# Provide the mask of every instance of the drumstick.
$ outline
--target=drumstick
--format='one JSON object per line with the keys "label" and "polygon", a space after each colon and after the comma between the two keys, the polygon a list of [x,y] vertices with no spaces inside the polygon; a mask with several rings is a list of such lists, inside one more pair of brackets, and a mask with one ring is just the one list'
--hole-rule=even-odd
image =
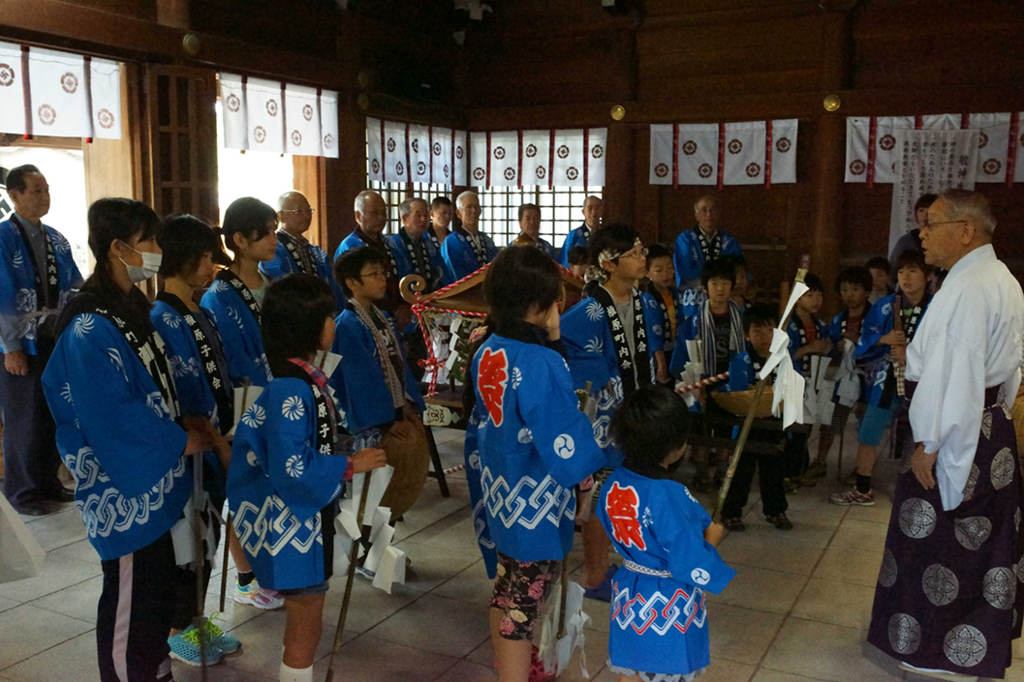
{"label": "drumstick", "polygon": [[[329,660],[326,682],[332,682],[334,677],[334,671],[333,667],[336,656],[342,646],[343,634],[354,581],[355,570],[360,544],[359,539],[353,539],[344,595],[334,640]],[[357,517],[357,527],[362,528],[363,518],[373,470],[365,472],[362,489],[362,493],[359,503]]]}
{"label": "drumstick", "polygon": [[207,664],[208,650],[207,633],[203,622],[204,600],[203,585],[205,557],[202,530],[204,526],[200,514],[200,500],[204,498],[203,483],[203,456],[201,452],[193,461],[193,481],[192,504],[194,513],[193,526],[193,565],[195,573],[195,599],[193,621],[193,625],[198,635],[200,658],[200,678],[203,682],[207,681]]}
{"label": "drumstick", "polygon": [[220,599],[219,608],[222,614],[225,608],[225,597],[227,582],[229,547],[229,536],[231,524],[231,513],[229,511],[226,517],[224,526],[223,541],[224,545],[221,581]]}

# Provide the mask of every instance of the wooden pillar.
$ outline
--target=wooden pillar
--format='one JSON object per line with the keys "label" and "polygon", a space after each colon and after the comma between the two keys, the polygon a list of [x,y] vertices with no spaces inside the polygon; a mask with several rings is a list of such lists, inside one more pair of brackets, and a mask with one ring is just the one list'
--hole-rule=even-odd
{"label": "wooden pillar", "polygon": [[[810,255],[811,270],[829,281],[839,273],[841,232],[845,223],[844,192],[845,118],[841,109],[834,112],[823,111],[817,126],[815,177],[816,196],[814,215],[813,244]],[[849,84],[852,49],[851,12],[857,0],[825,0],[819,4],[824,9],[821,76],[822,97],[845,89]]]}
{"label": "wooden pillar", "polygon": [[636,151],[636,131],[632,126],[611,124],[608,129],[606,174],[604,189],[605,223],[618,222],[629,224],[634,223],[634,162]]}
{"label": "wooden pillar", "polygon": [[661,186],[653,185],[649,182],[650,141],[649,126],[633,129],[635,142],[633,164],[634,212],[633,227],[646,245],[674,237],[674,235],[660,235],[660,206]]}
{"label": "wooden pillar", "polygon": [[326,231],[326,243],[322,245],[332,256],[339,243],[355,228],[353,203],[357,194],[367,188],[365,118],[351,99],[341,95],[338,124],[340,159],[324,159],[324,196],[321,201],[325,218],[320,224]]}

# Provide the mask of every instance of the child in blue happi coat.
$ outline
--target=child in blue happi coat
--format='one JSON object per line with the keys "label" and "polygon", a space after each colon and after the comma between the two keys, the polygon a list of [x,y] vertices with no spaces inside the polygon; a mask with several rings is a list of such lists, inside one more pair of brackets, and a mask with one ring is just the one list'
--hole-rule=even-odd
{"label": "child in blue happi coat", "polygon": [[[156,238],[160,221],[150,207],[130,199],[106,198],[93,203],[88,212],[89,244],[97,263],[78,296],[64,309],[56,328],[57,344],[41,380],[55,420],[57,447],[76,483],[75,496],[88,539],[100,557],[103,577],[96,622],[96,650],[101,682],[169,682],[172,678],[167,638],[178,602],[178,569],[193,559],[192,467],[198,455],[215,448],[212,426],[202,417],[183,418],[163,341],[150,322],[150,303],[136,285],[157,275],[162,257]],[[221,449],[224,465],[228,460],[227,448]]]}
{"label": "child in blue happi coat", "polygon": [[281,682],[311,682],[314,657],[321,635],[324,599],[333,570],[333,549],[335,502],[351,475],[384,466],[387,458],[381,449],[364,449],[349,457],[339,452],[337,408],[330,394],[326,376],[312,364],[317,351],[330,349],[334,334],[333,314],[336,300],[331,287],[313,275],[294,273],[277,280],[268,288],[263,307],[263,335],[269,361],[275,378],[242,416],[233,445],[228,480],[229,504],[241,544],[261,584],[278,592],[284,599],[287,615],[280,678]]}
{"label": "child in blue happi coat", "polygon": [[[745,349],[742,310],[731,298],[735,277],[735,264],[723,257],[706,262],[701,275],[702,286],[707,298],[677,336],[671,368],[672,375],[678,379],[691,359],[702,361],[702,379],[728,372],[730,360]],[[710,452],[708,446],[694,446],[693,459],[696,470],[692,485],[696,492],[706,492],[710,483],[719,488],[724,478],[731,451],[724,448],[718,448],[716,468],[713,481],[709,481],[710,465]],[[695,403],[694,408],[702,411],[724,413],[709,397],[699,405]],[[691,345],[687,342],[700,342],[696,346],[702,354],[702,358],[690,358]]]}
{"label": "child in blue happi coat", "polygon": [[609,642],[609,669],[619,675],[619,682],[688,682],[710,666],[709,629],[705,591],[717,594],[730,582],[736,572],[724,563],[716,549],[724,528],[714,522],[684,485],[670,479],[669,470],[683,456],[691,417],[683,399],[664,387],[646,386],[625,399],[612,423],[613,434],[624,452],[624,462],[606,480],[595,512],[625,561],[614,575]]}
{"label": "child in blue happi coat", "polygon": [[[878,357],[878,353],[871,353],[870,356],[858,356],[853,361],[853,367],[840,368],[832,398],[832,417],[830,423],[823,423],[820,428],[817,455],[802,478],[803,485],[812,485],[827,474],[827,458],[836,436],[840,436],[845,429],[850,415],[858,403],[863,406],[865,368]],[[849,364],[848,353],[852,353],[859,339],[863,322],[870,306],[868,299],[872,285],[872,274],[866,267],[854,266],[842,270],[836,282],[836,290],[840,296],[844,307],[832,320],[828,328],[827,335],[833,346],[832,356]],[[851,351],[846,351],[849,340]]]}
{"label": "child in blue happi coat", "polygon": [[[812,273],[807,273],[804,282],[809,289],[797,301],[785,328],[789,338],[789,349],[795,369],[807,379],[811,379],[811,363],[813,355],[826,355],[832,350],[832,343],[828,337],[828,327],[816,316],[823,303],[824,285],[820,277]],[[786,475],[789,480],[788,485],[792,488],[800,485],[799,480],[809,467],[808,433],[796,434],[786,442],[785,461]],[[805,405],[804,423],[814,424],[814,417]],[[809,380],[805,394],[812,390]]]}
{"label": "child in blue happi coat", "polygon": [[[754,428],[749,434],[747,447],[741,455],[722,508],[721,523],[729,531],[742,531],[746,528],[741,516],[747,503],[756,467],[758,475],[762,509],[766,521],[780,530],[790,530],[794,527],[784,512],[789,508],[785,493],[782,449],[787,433]],[[777,316],[768,305],[753,305],[744,315],[744,324],[747,341],[746,350],[734,357],[730,364],[728,381],[718,389],[722,392],[737,392],[750,390],[759,380],[758,374],[771,356],[771,344]],[[774,385],[778,370],[773,370],[768,379],[768,385]],[[735,427],[732,434],[734,438],[738,436],[739,428]]]}
{"label": "child in blue happi coat", "polygon": [[[160,268],[163,284],[150,313],[151,322],[164,341],[169,367],[174,378],[182,415],[207,418],[220,435],[232,429],[233,393],[221,340],[212,318],[195,302],[195,293],[210,285],[214,272],[214,257],[223,258],[219,236],[204,222],[193,215],[173,215],[163,221],[158,239],[163,256]],[[190,567],[178,569],[179,597],[168,641],[171,648],[171,657],[191,665],[201,665],[199,633],[192,623],[197,600],[195,570]],[[222,466],[215,452],[207,452],[202,460],[204,488],[213,509],[220,511],[226,499],[226,468]],[[208,637],[206,664],[215,664],[226,654],[234,653],[242,645],[233,635],[224,632],[211,620],[205,620]],[[233,532],[228,530],[229,546],[239,573],[251,570]],[[203,594],[199,603],[204,603],[213,562],[203,561]],[[212,523],[216,543],[219,540],[220,523]],[[223,449],[229,449],[225,441],[220,444]]]}
{"label": "child in blue happi coat", "polygon": [[389,429],[422,428],[421,415],[425,408],[419,388],[406,361],[391,320],[375,304],[386,296],[387,262],[378,251],[366,246],[344,252],[334,264],[335,276],[348,298],[347,308],[336,320],[336,330],[332,350],[341,357],[338,369],[329,381],[335,390],[342,423],[353,434],[377,445]]}
{"label": "child in blue happi coat", "polygon": [[[587,272],[588,283],[583,291],[590,297],[579,302],[566,313],[561,323],[574,384],[577,389],[585,388],[588,381],[597,407],[593,433],[606,453],[606,465],[596,475],[592,495],[596,496],[603,480],[621,461],[621,454],[608,434],[611,416],[622,399],[641,386],[655,382],[657,374],[664,374],[664,359],[658,322],[660,312],[654,298],[636,288],[636,282],[645,276],[647,251],[634,231],[623,224],[610,224],[594,234],[590,242],[590,267]],[[584,575],[581,581],[589,598],[609,601],[612,567],[608,558],[609,542],[599,523],[592,516],[583,529]],[[655,365],[663,368],[656,374]]]}
{"label": "child in blue happi coat", "polygon": [[488,568],[497,576],[490,601],[490,631],[501,682],[527,682],[531,666],[531,636],[561,563],[572,546],[576,508],[575,485],[604,465],[605,457],[595,439],[589,419],[581,412],[560,339],[561,280],[556,262],[534,247],[508,247],[494,259],[485,282],[485,294],[491,309],[487,337],[474,355],[467,383],[473,388],[466,405],[473,417],[467,432],[466,451],[474,520]]}
{"label": "child in blue happi coat", "polygon": [[[648,279],[645,290],[654,300],[660,313],[660,319],[657,325],[661,330],[662,345],[666,365],[670,366],[674,344],[679,331],[684,328],[688,318],[685,305],[683,292],[675,286],[675,277],[671,250],[660,244],[654,244],[648,247],[647,262],[647,271]],[[670,376],[658,377],[659,384],[668,385],[672,381]]]}
{"label": "child in blue happi coat", "polygon": [[[874,506],[872,474],[884,432],[893,421],[903,400],[898,391],[897,368],[896,363],[905,363],[907,347],[912,340],[929,305],[931,298],[929,291],[934,269],[925,262],[922,252],[908,249],[899,255],[895,264],[899,288],[898,292],[879,299],[867,313],[855,354],[862,357],[874,353],[877,360],[872,366],[867,383],[867,408],[858,432],[858,450],[856,459],[854,488],[845,493],[836,493],[829,497],[832,503],[843,506]],[[895,329],[895,316],[901,317],[902,331]]]}
{"label": "child in blue happi coat", "polygon": [[276,231],[279,217],[274,209],[260,200],[250,197],[243,197],[232,202],[225,212],[221,232],[226,246],[234,255],[229,268],[220,271],[201,301],[202,306],[212,313],[217,324],[224,346],[232,384],[239,387],[246,379],[253,386],[265,387],[272,377],[261,338],[261,306],[271,279],[259,269],[260,264],[274,259],[278,243]]}

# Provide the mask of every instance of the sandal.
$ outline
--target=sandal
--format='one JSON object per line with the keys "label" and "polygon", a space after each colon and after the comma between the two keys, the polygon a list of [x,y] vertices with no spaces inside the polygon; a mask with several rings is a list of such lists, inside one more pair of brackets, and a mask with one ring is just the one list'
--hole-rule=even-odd
{"label": "sandal", "polygon": [[736,532],[745,531],[745,525],[741,517],[733,517],[731,518],[724,518],[720,519],[721,525],[727,530]]}

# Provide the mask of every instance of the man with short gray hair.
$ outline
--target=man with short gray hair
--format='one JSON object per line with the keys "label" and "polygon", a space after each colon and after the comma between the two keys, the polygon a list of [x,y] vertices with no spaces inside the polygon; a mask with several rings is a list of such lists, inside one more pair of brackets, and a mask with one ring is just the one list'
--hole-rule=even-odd
{"label": "man with short gray hair", "polygon": [[676,276],[677,286],[684,290],[702,290],[701,274],[705,264],[709,261],[727,255],[742,255],[742,251],[736,238],[727,232],[719,229],[720,213],[719,200],[713,195],[706,195],[699,198],[694,204],[694,214],[698,224],[693,228],[682,232],[676,239],[673,260]]}
{"label": "man with short gray hair", "polygon": [[975,192],[947,189],[929,208],[920,232],[926,263],[949,271],[906,351],[906,394],[910,406],[898,425],[906,437],[867,641],[901,662],[899,666],[917,673],[953,679],[1003,678],[1011,659],[1012,640],[1020,636],[1024,604],[1024,589],[1018,589],[1024,551],[1022,528],[1022,483],[1014,427],[1008,410],[1021,383],[1022,336],[1024,332],[1024,295],[1016,279],[996,256],[991,241],[996,224],[986,198]]}
{"label": "man with short gray hair", "polygon": [[409,275],[415,274],[421,276],[426,280],[427,288],[424,293],[432,292],[441,286],[444,275],[444,264],[440,252],[432,240],[425,236],[430,224],[428,205],[424,199],[417,197],[406,198],[400,205],[399,210],[402,225],[398,234],[388,237],[393,245],[399,280]]}
{"label": "man with short gray hair", "polygon": [[442,255],[451,281],[456,281],[468,276],[493,260],[498,251],[491,237],[480,231],[479,223],[481,209],[477,193],[468,189],[459,195],[456,202],[456,213],[461,222],[442,244]]}
{"label": "man with short gray hair", "polygon": [[315,275],[330,285],[337,301],[336,313],[340,314],[345,308],[346,300],[341,288],[335,282],[330,261],[323,249],[309,242],[303,235],[310,229],[314,211],[305,196],[300,192],[292,190],[281,195],[278,200],[278,210],[279,226],[277,233],[278,243],[273,260],[260,263],[259,268],[268,278],[275,279],[290,273],[299,272]]}
{"label": "man with short gray hair", "polygon": [[384,199],[374,190],[364,190],[357,195],[354,202],[354,214],[357,227],[340,244],[334,255],[334,261],[344,252],[364,245],[369,246],[382,253],[388,261],[388,291],[385,298],[377,302],[376,306],[394,316],[400,307],[406,306],[400,294],[397,260],[399,254],[392,241],[383,235],[388,219],[388,210]]}

